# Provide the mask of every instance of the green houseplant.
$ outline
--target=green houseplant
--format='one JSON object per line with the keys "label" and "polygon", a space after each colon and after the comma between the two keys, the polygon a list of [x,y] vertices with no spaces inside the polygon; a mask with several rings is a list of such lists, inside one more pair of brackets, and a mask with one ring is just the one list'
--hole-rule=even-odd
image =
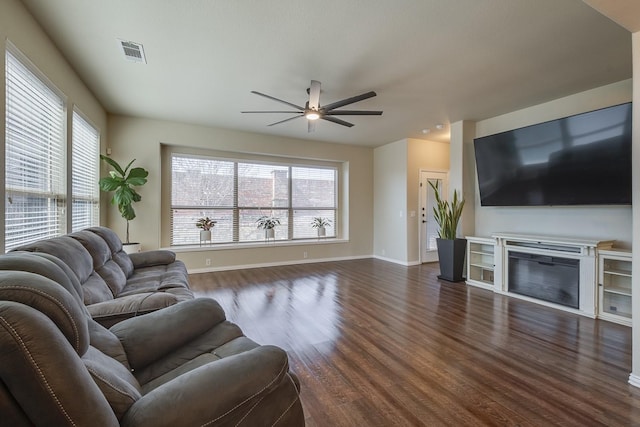
{"label": "green houseplant", "polygon": [[214,226],[218,222],[208,217],[202,217],[198,219],[196,223],[196,227],[204,231],[210,231]]}
{"label": "green houseplant", "polygon": [[312,227],[317,229],[318,235],[318,237],[322,237],[326,236],[326,227],[331,225],[331,220],[327,218],[321,217],[314,217],[311,224]]}
{"label": "green houseplant", "polygon": [[275,236],[274,228],[280,224],[280,218],[265,215],[261,217],[256,221],[257,228],[265,231],[265,239],[274,238]]}
{"label": "green houseplant", "polygon": [[211,242],[211,230],[218,222],[207,216],[199,218],[196,222],[196,227],[200,229],[200,242],[209,240]]}
{"label": "green houseplant", "polygon": [[121,215],[126,221],[126,240],[125,244],[130,244],[129,233],[129,222],[136,217],[135,211],[132,204],[141,200],[141,195],[133,188],[143,186],[147,181],[148,171],[141,167],[131,168],[136,159],[134,159],[123,169],[115,160],[103,155],[99,155],[102,160],[114,169],[109,172],[109,176],[99,179],[99,186],[102,191],[114,193],[110,203],[117,205],[119,211]]}
{"label": "green houseplant", "polygon": [[445,280],[455,282],[463,280],[464,261],[466,252],[466,239],[457,238],[457,229],[463,210],[465,202],[456,189],[453,193],[452,201],[444,200],[440,193],[439,181],[434,182],[429,181],[430,186],[434,189],[436,204],[433,209],[434,218],[439,227],[437,240],[438,254],[441,274],[438,277]]}

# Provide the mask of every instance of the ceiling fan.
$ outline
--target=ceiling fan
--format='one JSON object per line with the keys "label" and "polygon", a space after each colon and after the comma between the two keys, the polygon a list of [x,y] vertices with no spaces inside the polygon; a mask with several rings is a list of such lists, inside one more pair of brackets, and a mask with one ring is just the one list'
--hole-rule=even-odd
{"label": "ceiling fan", "polygon": [[327,105],[321,106],[319,101],[321,83],[315,80],[311,80],[311,84],[307,91],[309,98],[304,107],[267,95],[257,91],[251,91],[251,93],[279,102],[294,108],[296,111],[242,111],[242,113],[287,113],[296,114],[295,116],[269,124],[268,126],[272,126],[293,120],[300,117],[306,117],[308,120],[308,132],[313,132],[315,129],[315,124],[316,120],[320,119],[335,123],[343,126],[350,127],[354,126],[353,124],[338,118],[334,116],[361,115],[382,115],[383,111],[357,110],[337,110],[341,107],[352,104],[378,95],[373,91],[332,103]]}

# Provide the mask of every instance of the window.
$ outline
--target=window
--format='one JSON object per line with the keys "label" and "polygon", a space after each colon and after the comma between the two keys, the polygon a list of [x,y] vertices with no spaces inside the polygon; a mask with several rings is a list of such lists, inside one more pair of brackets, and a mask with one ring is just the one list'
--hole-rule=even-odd
{"label": "window", "polygon": [[5,214],[5,251],[26,243],[63,234],[65,230],[66,179],[65,174],[65,104],[63,98],[48,84],[25,65],[26,61],[19,60],[17,49],[11,48],[6,50],[6,92],[5,183],[6,187]]}
{"label": "window", "polygon": [[331,225],[327,230],[327,237],[336,237],[337,185],[337,170],[333,167],[307,166],[230,160],[175,154],[171,156],[172,187],[171,206],[171,245],[198,244],[200,231],[194,225],[199,217],[209,216],[217,222],[212,233],[212,243],[233,243],[252,242],[264,240],[264,232],[256,228],[256,221],[263,215],[278,217],[281,225],[275,229],[275,240],[285,240],[314,238],[318,235],[311,225],[313,217],[321,216],[330,219]]}
{"label": "window", "polygon": [[89,227],[99,225],[99,201],[100,197],[98,184],[99,176],[99,132],[81,116],[78,112],[74,110],[73,114],[72,137],[72,231],[77,231]]}

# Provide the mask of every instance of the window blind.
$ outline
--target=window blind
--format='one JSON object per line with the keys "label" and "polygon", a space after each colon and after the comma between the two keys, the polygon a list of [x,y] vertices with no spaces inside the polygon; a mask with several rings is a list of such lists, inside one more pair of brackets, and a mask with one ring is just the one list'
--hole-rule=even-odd
{"label": "window blind", "polygon": [[72,231],[78,231],[88,227],[99,225],[99,201],[100,197],[98,184],[99,176],[99,132],[76,111],[74,111],[72,121]]}
{"label": "window blind", "polygon": [[11,50],[7,48],[5,57],[6,63],[6,81],[5,192],[6,197],[5,210],[5,251],[26,243],[63,234],[65,230],[65,107],[63,98],[25,65]]}

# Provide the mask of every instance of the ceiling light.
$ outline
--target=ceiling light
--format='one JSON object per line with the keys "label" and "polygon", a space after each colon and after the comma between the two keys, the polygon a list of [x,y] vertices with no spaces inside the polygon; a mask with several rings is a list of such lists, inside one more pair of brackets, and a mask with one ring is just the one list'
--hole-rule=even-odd
{"label": "ceiling light", "polygon": [[308,120],[316,120],[320,118],[320,115],[315,111],[311,110],[306,113],[305,116]]}
{"label": "ceiling light", "polygon": [[426,128],[424,130],[423,128],[421,132],[424,134],[428,134],[430,131],[430,129]]}
{"label": "ceiling light", "polygon": [[434,127],[436,127],[436,129],[440,130],[444,129],[444,125],[442,124],[438,124]]}

